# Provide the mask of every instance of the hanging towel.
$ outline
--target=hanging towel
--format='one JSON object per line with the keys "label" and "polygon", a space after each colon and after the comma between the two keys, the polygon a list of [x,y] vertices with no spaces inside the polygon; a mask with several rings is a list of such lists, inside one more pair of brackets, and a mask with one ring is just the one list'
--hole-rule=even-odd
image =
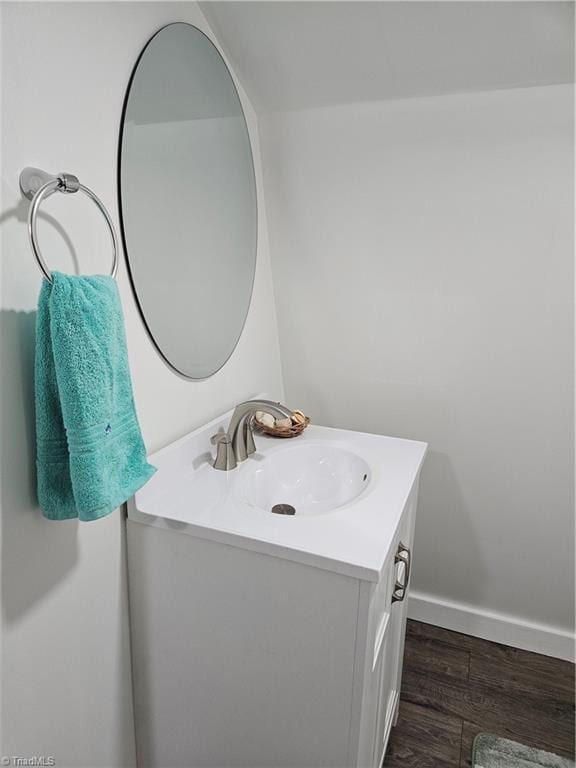
{"label": "hanging towel", "polygon": [[109,514],[138,490],[156,471],[148,462],[135,410],[128,363],[122,310],[115,279],[105,276],[78,277],[52,272],[52,284],[44,279],[39,298],[36,333],[35,379],[38,499],[44,517],[54,520],[77,518],[87,522]]}

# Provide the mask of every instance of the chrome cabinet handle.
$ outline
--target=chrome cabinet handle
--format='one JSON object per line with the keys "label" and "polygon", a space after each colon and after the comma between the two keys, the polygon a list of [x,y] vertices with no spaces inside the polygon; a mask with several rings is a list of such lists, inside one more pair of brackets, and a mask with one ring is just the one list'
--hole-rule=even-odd
{"label": "chrome cabinet handle", "polygon": [[392,603],[396,602],[400,602],[405,599],[410,577],[411,563],[411,550],[401,542],[399,542],[398,549],[394,559],[394,563],[395,567],[398,563],[403,563],[405,567],[404,571],[405,571],[403,583],[396,579],[392,596]]}

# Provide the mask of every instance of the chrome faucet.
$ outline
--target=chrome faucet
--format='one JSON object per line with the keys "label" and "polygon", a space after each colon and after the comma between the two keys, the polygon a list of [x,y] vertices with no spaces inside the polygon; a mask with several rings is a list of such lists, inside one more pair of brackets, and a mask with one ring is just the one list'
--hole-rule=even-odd
{"label": "chrome faucet", "polygon": [[238,463],[243,461],[256,451],[252,428],[252,418],[256,411],[264,411],[278,418],[291,418],[291,411],[281,404],[266,400],[251,400],[239,404],[235,409],[229,424],[227,432],[213,435],[212,442],[217,444],[217,455],[213,465],[215,469],[224,470],[234,469]]}

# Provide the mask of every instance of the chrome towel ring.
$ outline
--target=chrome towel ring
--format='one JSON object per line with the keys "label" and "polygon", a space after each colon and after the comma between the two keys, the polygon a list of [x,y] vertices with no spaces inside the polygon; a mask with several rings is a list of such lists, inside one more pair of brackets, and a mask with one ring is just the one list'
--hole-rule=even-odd
{"label": "chrome towel ring", "polygon": [[52,275],[41,254],[38,239],[36,224],[37,213],[42,202],[56,191],[64,193],[74,193],[81,189],[95,204],[106,220],[112,241],[113,253],[113,261],[110,276],[116,278],[118,263],[118,240],[112,220],[101,200],[87,187],[80,183],[77,177],[71,174],[63,173],[52,175],[36,168],[27,167],[20,173],[20,187],[23,194],[32,201],[28,215],[28,234],[31,247],[38,265],[46,280],[52,283]]}

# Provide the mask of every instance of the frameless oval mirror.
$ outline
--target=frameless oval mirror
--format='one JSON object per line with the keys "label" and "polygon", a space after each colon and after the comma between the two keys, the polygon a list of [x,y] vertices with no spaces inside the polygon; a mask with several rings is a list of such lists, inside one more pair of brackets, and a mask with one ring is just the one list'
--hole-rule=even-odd
{"label": "frameless oval mirror", "polygon": [[119,171],[119,191],[122,232],[132,286],[145,325],[160,354],[173,369],[190,379],[207,378],[220,368],[231,355],[241,335],[251,299],[256,260],[257,220],[256,190],[250,140],[239,96],[222,56],[204,33],[187,23],[173,23],[160,30],[146,45],[135,67],[125,101],[120,140]]}

